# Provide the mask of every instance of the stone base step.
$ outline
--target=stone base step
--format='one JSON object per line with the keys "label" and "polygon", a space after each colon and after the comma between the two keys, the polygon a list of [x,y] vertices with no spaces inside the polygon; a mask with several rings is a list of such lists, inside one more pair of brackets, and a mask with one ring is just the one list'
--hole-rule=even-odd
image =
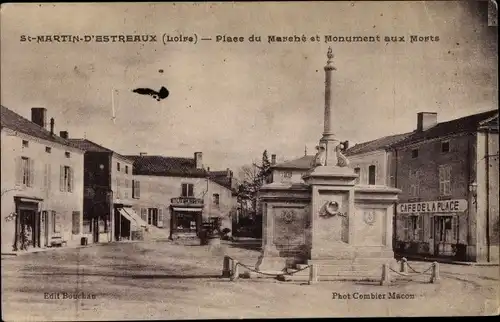
{"label": "stone base step", "polygon": [[269,270],[263,271],[261,272],[265,274],[260,274],[255,272],[249,271],[248,270],[241,273],[240,274],[240,278],[252,278],[250,279],[257,278],[275,278],[283,274],[283,271],[277,271]]}
{"label": "stone base step", "polygon": [[[381,280],[381,276],[371,275],[366,276],[364,275],[354,275],[351,274],[347,275],[330,275],[318,276],[318,281],[369,281],[378,282]],[[308,281],[310,277],[302,275],[283,275],[278,277],[278,280],[283,281]]]}

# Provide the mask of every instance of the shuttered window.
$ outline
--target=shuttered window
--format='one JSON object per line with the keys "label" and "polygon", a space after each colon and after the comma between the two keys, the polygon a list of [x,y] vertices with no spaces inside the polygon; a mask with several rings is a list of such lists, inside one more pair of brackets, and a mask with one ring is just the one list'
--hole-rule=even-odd
{"label": "shuttered window", "polygon": [[139,199],[140,197],[140,182],[137,180],[133,180],[132,183],[132,198]]}
{"label": "shuttered window", "polygon": [[451,170],[452,170],[450,165],[439,166],[439,187],[440,195],[443,196],[447,196],[451,195]]}
{"label": "shuttered window", "polygon": [[183,183],[182,186],[181,196],[184,197],[193,197],[194,195],[194,185],[192,184]]}
{"label": "shuttered window", "polygon": [[73,192],[74,178],[74,172],[72,168],[68,166],[61,165],[60,168],[60,191],[65,192]]}
{"label": "shuttered window", "polygon": [[76,234],[75,235],[80,233],[80,212],[78,211],[73,211],[72,216],[72,234]]}
{"label": "shuttered window", "polygon": [[148,215],[147,208],[141,208],[141,215],[142,221],[143,219],[146,223],[148,220]]}
{"label": "shuttered window", "polygon": [[44,187],[46,190],[50,190],[51,184],[51,165],[50,163],[46,163],[44,167],[44,179],[43,183]]}
{"label": "shuttered window", "polygon": [[164,226],[163,223],[163,210],[164,209],[160,208],[158,210],[158,218],[157,227],[162,228]]}
{"label": "shuttered window", "polygon": [[55,211],[51,211],[51,215],[52,227],[53,233],[59,233],[60,231],[60,227],[59,216]]}

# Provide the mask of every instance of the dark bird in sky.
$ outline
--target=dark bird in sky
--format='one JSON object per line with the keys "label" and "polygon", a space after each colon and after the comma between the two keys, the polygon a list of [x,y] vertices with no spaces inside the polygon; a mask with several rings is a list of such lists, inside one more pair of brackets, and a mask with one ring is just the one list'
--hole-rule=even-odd
{"label": "dark bird in sky", "polygon": [[143,95],[149,95],[151,96],[158,101],[162,101],[161,100],[166,98],[170,95],[168,89],[162,86],[160,90],[158,91],[153,90],[149,88],[137,88],[132,91],[136,93]]}

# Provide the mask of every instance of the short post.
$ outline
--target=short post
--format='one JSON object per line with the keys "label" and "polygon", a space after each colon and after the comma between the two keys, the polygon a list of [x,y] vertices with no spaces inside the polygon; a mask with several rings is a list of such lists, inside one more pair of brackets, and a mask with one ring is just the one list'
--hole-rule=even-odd
{"label": "short post", "polygon": [[437,262],[433,262],[432,272],[431,279],[431,283],[438,284],[440,280],[439,271],[439,263]]}
{"label": "short post", "polygon": [[223,262],[222,277],[225,278],[229,277],[231,276],[231,272],[230,263],[231,260],[229,256],[224,256]]}
{"label": "short post", "polygon": [[238,279],[239,277],[239,267],[238,262],[237,260],[233,260],[232,270],[232,274],[230,278],[231,281],[234,281]]}
{"label": "short post", "polygon": [[390,280],[389,269],[389,265],[387,264],[383,264],[382,269],[382,275],[380,285],[384,286],[385,285],[389,285],[391,281]]}
{"label": "short post", "polygon": [[309,267],[309,278],[308,283],[309,285],[314,284],[316,284],[318,281],[318,268],[316,264],[311,264]]}
{"label": "short post", "polygon": [[408,273],[408,265],[407,260],[404,256],[401,260],[401,263],[400,272],[404,273]]}

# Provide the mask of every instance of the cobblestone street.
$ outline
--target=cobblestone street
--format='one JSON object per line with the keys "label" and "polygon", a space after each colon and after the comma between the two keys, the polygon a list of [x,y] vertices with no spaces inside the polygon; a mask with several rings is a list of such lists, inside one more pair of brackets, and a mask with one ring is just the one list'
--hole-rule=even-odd
{"label": "cobblestone street", "polygon": [[[255,264],[259,253],[254,250],[239,248],[229,244],[216,251],[203,246],[182,246],[164,242],[148,243],[119,243],[75,249],[63,249],[2,259],[3,319],[7,321],[20,320],[92,320],[115,319],[176,319],[286,317],[382,316],[417,316],[422,314],[424,305],[426,315],[473,315],[494,314],[498,296],[498,267],[468,266],[441,264],[441,284],[430,284],[423,280],[407,281],[397,281],[391,286],[380,286],[372,282],[321,282],[315,285],[308,285],[303,282],[279,282],[273,279],[241,279],[235,282],[220,278],[223,255],[227,254],[249,265]],[[412,297],[412,299],[354,299],[361,295],[374,296],[392,292]],[[417,269],[428,267],[429,263],[410,262]],[[352,299],[332,299],[333,292]],[[76,293],[86,298],[74,299],[64,298]]]}

